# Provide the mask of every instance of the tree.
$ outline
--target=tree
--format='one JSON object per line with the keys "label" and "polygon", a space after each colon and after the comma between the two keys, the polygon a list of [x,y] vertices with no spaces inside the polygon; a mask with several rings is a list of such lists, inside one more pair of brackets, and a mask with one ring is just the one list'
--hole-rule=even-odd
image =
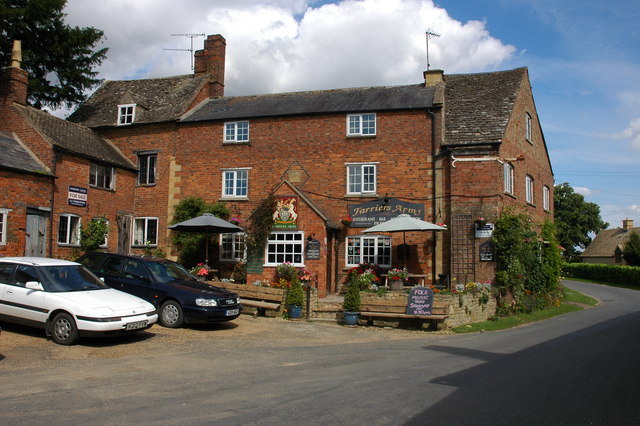
{"label": "tree", "polygon": [[95,49],[96,44],[102,40],[104,32],[92,27],[71,27],[63,22],[65,15],[62,11],[66,4],[66,0],[0,0],[0,67],[9,66],[13,41],[19,39],[22,43],[22,68],[29,72],[28,97],[28,104],[40,109],[45,106],[55,109],[63,106],[70,108],[86,99],[88,90],[99,84],[101,80],[96,78],[97,74],[93,69],[102,63],[106,56],[107,48]]}
{"label": "tree", "polygon": [[109,230],[108,223],[105,217],[102,217],[91,220],[87,225],[87,226],[81,229],[80,247],[82,251],[87,252],[98,250],[101,246],[105,244],[107,234]]}
{"label": "tree", "polygon": [[572,187],[567,183],[563,183],[554,187],[554,216],[559,244],[564,248],[564,259],[569,262],[575,262],[579,261],[579,255],[581,251],[588,246],[592,239],[589,235],[591,233],[597,233],[601,230],[606,228],[610,225],[603,221],[600,216],[600,209],[598,205],[594,203],[586,202],[583,195],[576,193]]}
{"label": "tree", "polygon": [[623,256],[628,266],[640,266],[640,235],[638,232],[632,231],[630,235],[629,239],[625,244],[623,248]]}
{"label": "tree", "polygon": [[[182,232],[174,231],[172,234],[172,242],[179,252],[179,262],[188,267],[193,266],[202,261],[202,254],[206,251],[205,246],[208,242],[208,235],[204,233]],[[189,197],[183,199],[176,205],[172,222],[173,224],[197,217],[205,213],[210,213],[218,217],[225,219],[229,218],[229,211],[225,205],[221,203],[208,204],[202,198],[196,197]]]}

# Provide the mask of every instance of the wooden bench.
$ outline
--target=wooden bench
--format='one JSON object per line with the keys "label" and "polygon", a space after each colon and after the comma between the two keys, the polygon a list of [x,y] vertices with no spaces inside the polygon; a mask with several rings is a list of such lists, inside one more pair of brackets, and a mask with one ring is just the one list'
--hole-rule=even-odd
{"label": "wooden bench", "polygon": [[435,302],[433,303],[430,315],[411,315],[405,314],[406,310],[406,301],[398,300],[399,301],[381,299],[377,300],[369,299],[362,301],[360,309],[360,317],[368,320],[369,324],[373,323],[374,318],[404,319],[421,320],[430,321],[439,330],[443,328],[444,322],[448,317],[448,304],[441,302]]}
{"label": "wooden bench", "polygon": [[282,289],[257,286],[215,281],[209,283],[214,286],[224,288],[234,292],[240,297],[240,301],[243,306],[248,306],[257,308],[254,315],[263,314],[265,310],[279,310],[282,304],[284,297],[284,290]]}

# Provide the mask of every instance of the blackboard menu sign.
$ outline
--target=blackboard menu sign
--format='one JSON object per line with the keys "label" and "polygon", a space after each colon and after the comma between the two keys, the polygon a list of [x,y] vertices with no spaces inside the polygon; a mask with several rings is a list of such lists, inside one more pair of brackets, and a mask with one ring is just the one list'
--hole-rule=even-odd
{"label": "blackboard menu sign", "polygon": [[430,315],[432,311],[432,306],[434,298],[434,291],[427,287],[423,287],[417,286],[412,288],[408,298],[408,301],[405,313],[409,315]]}
{"label": "blackboard menu sign", "polygon": [[317,239],[312,239],[307,241],[306,250],[306,259],[317,260],[321,259],[320,258],[320,243]]}

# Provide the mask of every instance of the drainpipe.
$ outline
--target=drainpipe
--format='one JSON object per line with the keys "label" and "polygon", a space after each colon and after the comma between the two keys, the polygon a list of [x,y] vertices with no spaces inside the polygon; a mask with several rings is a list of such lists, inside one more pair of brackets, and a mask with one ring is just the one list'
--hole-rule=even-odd
{"label": "drainpipe", "polygon": [[[437,178],[436,171],[436,152],[437,154],[436,145],[436,114],[429,108],[427,111],[431,118],[431,128],[432,150],[432,217],[435,222],[437,212],[436,201],[437,192],[436,187]],[[437,240],[435,231],[433,235],[432,260],[432,284],[435,288],[436,283],[436,263],[437,255],[436,257]]]}
{"label": "drainpipe", "polygon": [[53,153],[52,166],[51,172],[53,176],[53,179],[51,179],[50,208],[50,228],[49,232],[48,253],[48,257],[53,258],[53,237],[54,231],[53,227],[54,217],[55,193],[56,177],[57,163],[58,159],[61,154],[54,145],[53,149]]}

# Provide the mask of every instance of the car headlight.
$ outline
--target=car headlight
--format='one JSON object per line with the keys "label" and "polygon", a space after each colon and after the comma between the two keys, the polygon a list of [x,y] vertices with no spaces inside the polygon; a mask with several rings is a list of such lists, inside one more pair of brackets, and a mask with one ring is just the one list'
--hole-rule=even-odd
{"label": "car headlight", "polygon": [[196,304],[196,305],[201,306],[207,307],[218,306],[218,304],[216,300],[214,299],[208,299],[198,298],[195,300]]}
{"label": "car headlight", "polygon": [[236,300],[236,304],[240,304],[241,300],[240,297],[237,297]]}

